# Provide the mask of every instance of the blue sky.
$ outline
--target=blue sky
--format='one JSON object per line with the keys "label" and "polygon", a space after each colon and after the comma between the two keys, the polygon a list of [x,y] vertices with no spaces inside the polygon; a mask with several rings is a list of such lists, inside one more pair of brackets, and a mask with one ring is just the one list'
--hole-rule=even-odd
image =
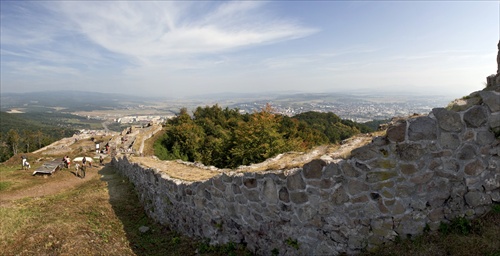
{"label": "blue sky", "polygon": [[500,37],[500,1],[240,1],[236,2],[218,1],[125,1],[1,1],[1,92],[21,92],[55,90],[81,90],[103,92],[116,92],[145,96],[187,97],[204,93],[301,91],[306,92],[337,92],[373,90],[446,95],[458,97],[483,88],[487,76],[496,72],[497,43]]}

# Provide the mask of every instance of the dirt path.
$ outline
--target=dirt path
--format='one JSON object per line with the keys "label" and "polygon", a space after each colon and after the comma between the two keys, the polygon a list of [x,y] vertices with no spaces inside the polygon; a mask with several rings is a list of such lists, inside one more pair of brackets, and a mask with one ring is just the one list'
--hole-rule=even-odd
{"label": "dirt path", "polygon": [[103,167],[98,165],[97,167],[87,168],[86,177],[82,178],[76,177],[73,170],[67,170],[59,171],[53,174],[55,176],[39,176],[38,178],[47,180],[42,184],[30,187],[26,189],[19,191],[19,190],[3,193],[0,198],[0,205],[9,204],[10,201],[28,197],[41,197],[56,194],[67,189],[72,188],[89,180],[96,176]]}

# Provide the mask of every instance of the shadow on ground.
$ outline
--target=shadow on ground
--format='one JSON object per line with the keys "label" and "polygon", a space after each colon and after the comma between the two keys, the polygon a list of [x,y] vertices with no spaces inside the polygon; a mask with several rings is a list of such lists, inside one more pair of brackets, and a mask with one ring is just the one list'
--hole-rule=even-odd
{"label": "shadow on ground", "polygon": [[108,164],[97,173],[101,176],[100,180],[106,182],[109,194],[109,201],[116,215],[121,221],[129,243],[131,247],[136,255],[197,255],[197,248],[200,243],[187,237],[182,236],[155,222],[146,215],[142,207],[132,184],[124,177],[118,174],[114,168]]}

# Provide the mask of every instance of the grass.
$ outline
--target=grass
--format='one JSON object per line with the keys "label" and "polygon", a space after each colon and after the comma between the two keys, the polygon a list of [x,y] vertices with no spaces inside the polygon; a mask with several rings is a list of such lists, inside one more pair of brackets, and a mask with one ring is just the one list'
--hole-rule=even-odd
{"label": "grass", "polygon": [[[210,246],[204,241],[183,236],[169,229],[156,223],[147,216],[141,206],[132,185],[122,177],[116,174],[112,167],[104,167],[98,174],[73,188],[58,193],[43,197],[26,197],[0,205],[0,251],[4,255],[156,255],[244,255],[249,254],[243,247],[231,243],[227,245],[217,246]],[[27,172],[21,179],[14,167],[1,166],[2,180],[5,176],[11,181],[28,178]],[[48,179],[37,177],[38,182],[54,181],[55,176]],[[24,183],[25,187],[37,184],[34,180]],[[148,231],[143,233],[138,229],[143,226],[149,227]]]}

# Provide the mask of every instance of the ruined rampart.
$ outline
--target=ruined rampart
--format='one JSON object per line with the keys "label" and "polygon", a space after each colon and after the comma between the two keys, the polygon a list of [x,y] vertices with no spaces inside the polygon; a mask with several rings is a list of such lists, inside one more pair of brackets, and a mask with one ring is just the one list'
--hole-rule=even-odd
{"label": "ruined rampart", "polygon": [[146,211],[154,219],[186,235],[209,238],[212,243],[242,242],[259,255],[270,255],[277,252],[281,255],[330,255],[342,252],[351,253],[392,240],[397,236],[404,237],[421,233],[426,226],[435,231],[441,222],[460,216],[472,218],[482,215],[490,209],[491,204],[500,202],[500,91],[498,85],[471,95],[466,106],[456,105],[454,109],[435,108],[429,115],[405,118],[397,121],[388,128],[386,136],[375,138],[372,143],[352,151],[351,156],[346,160],[323,158],[309,162],[301,168],[271,171],[263,173],[223,173],[208,180],[193,182],[182,181],[169,178],[165,173],[130,162],[126,157],[114,158],[114,166],[134,183]]}

